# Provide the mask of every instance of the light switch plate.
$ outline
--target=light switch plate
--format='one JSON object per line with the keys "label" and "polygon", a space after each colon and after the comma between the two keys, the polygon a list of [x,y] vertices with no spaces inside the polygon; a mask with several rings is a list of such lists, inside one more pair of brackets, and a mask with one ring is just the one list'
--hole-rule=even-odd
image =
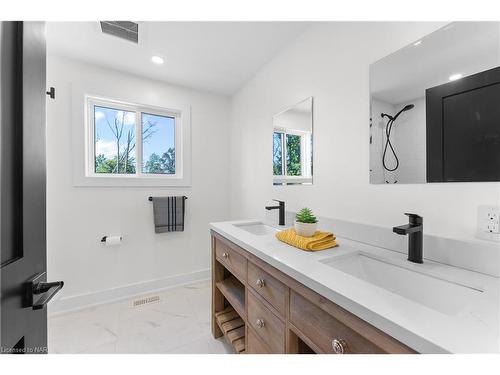
{"label": "light switch plate", "polygon": [[477,219],[477,237],[483,239],[500,242],[500,206],[490,206],[482,205],[478,206]]}

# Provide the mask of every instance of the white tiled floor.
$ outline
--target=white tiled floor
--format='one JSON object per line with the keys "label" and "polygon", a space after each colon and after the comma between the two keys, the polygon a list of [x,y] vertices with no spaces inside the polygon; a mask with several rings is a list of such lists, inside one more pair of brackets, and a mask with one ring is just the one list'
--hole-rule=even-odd
{"label": "white tiled floor", "polygon": [[213,339],[210,330],[210,308],[211,302],[210,283],[208,281],[169,289],[153,295],[160,295],[160,301],[139,307],[132,307],[131,300],[121,301],[49,318],[49,353],[198,353],[215,354],[232,352],[231,348],[221,339]]}

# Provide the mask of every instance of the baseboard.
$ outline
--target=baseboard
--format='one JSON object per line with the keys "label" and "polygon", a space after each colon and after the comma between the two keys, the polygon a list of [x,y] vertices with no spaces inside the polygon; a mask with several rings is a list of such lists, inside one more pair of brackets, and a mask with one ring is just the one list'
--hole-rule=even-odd
{"label": "baseboard", "polygon": [[51,301],[48,307],[48,316],[54,316],[64,314],[71,312],[81,310],[90,307],[131,298],[140,295],[149,294],[166,289],[191,283],[206,280],[210,278],[210,269],[205,269],[185,274],[177,275],[165,278],[142,282],[90,293],[83,294],[64,297]]}

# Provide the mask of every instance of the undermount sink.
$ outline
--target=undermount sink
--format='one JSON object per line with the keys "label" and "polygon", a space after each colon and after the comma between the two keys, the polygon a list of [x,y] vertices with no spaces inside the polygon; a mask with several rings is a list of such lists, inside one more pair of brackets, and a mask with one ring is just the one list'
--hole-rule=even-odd
{"label": "undermount sink", "polygon": [[484,291],[477,288],[445,280],[407,268],[402,264],[394,264],[389,261],[377,258],[362,252],[358,252],[343,256],[330,258],[319,261],[331,267],[384,289],[432,309],[448,315],[455,315],[469,305],[475,297]]}
{"label": "undermount sink", "polygon": [[263,223],[259,222],[251,222],[253,223],[236,224],[232,224],[235,226],[243,230],[255,235],[262,235],[275,234],[279,230]]}

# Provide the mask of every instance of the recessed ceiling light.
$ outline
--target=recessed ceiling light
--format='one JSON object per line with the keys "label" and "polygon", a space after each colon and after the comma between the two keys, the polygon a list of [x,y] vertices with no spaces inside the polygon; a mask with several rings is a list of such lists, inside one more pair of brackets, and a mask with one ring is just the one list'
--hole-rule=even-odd
{"label": "recessed ceiling light", "polygon": [[156,64],[160,65],[164,63],[164,59],[158,56],[152,56],[151,61]]}
{"label": "recessed ceiling light", "polygon": [[460,73],[456,73],[458,74],[454,74],[449,77],[450,82],[451,81],[454,81],[459,79],[463,77],[464,76]]}
{"label": "recessed ceiling light", "polygon": [[420,40],[416,42],[412,45],[417,46],[419,45],[423,42],[421,40]]}

